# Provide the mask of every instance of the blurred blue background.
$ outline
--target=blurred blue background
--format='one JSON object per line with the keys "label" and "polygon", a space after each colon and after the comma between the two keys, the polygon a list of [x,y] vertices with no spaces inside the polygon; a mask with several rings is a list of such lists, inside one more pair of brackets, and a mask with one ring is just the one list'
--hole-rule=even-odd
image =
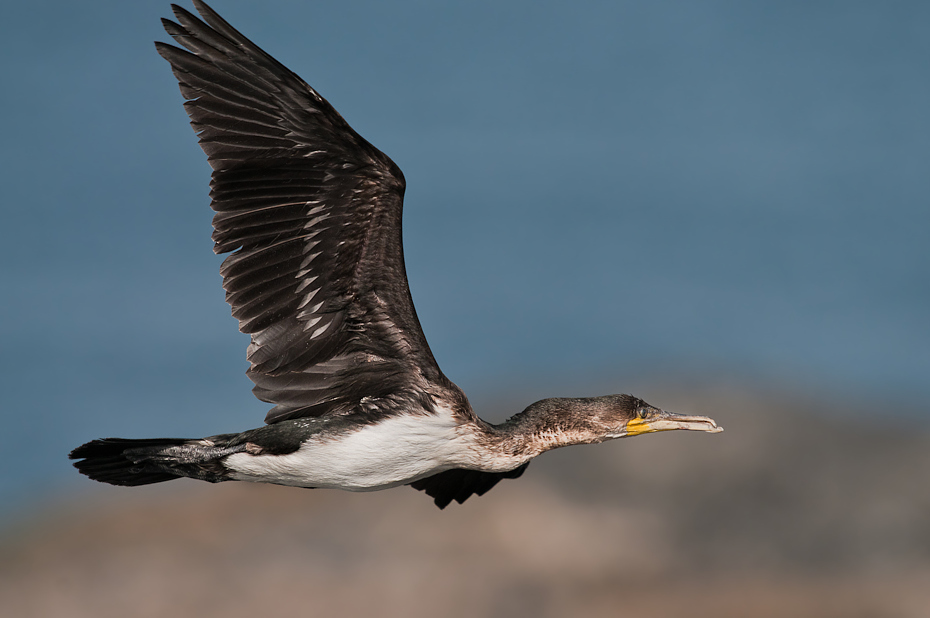
{"label": "blurred blue background", "polygon": [[[355,129],[395,160],[406,174],[405,247],[410,285],[424,329],[443,370],[469,394],[477,410],[517,384],[538,397],[580,395],[577,385],[595,383],[650,398],[647,385],[659,380],[746,382],[877,403],[881,415],[930,414],[930,121],[930,5],[923,2],[636,2],[255,2],[216,0],[213,8],[327,97]],[[210,240],[209,167],[187,122],[175,79],[151,42],[167,39],[158,20],[171,14],[166,1],[80,3],[39,0],[6,5],[0,28],[3,134],[0,149],[3,352],[0,361],[4,447],[0,451],[2,504],[21,506],[81,482],[64,456],[75,445],[96,437],[198,436],[258,426],[267,407],[249,394],[243,336],[228,313]]]}

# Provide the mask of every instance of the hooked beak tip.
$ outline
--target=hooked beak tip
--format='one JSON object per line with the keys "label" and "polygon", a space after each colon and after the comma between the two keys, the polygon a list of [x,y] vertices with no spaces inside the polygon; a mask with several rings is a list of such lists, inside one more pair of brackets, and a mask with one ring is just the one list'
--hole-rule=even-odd
{"label": "hooked beak tip", "polygon": [[688,426],[683,428],[707,432],[708,433],[719,433],[725,430],[717,424],[715,420],[709,417],[701,416],[683,416],[678,419],[685,422]]}

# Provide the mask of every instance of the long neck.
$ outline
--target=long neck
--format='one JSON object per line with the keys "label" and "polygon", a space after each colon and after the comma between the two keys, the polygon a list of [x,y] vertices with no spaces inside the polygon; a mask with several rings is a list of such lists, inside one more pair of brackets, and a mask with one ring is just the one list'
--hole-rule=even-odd
{"label": "long neck", "polygon": [[574,407],[564,405],[568,400],[546,400],[536,403],[499,425],[484,424],[483,429],[483,445],[491,455],[524,462],[546,451],[563,446],[588,443],[599,441],[599,437],[590,429],[585,415],[579,415]]}

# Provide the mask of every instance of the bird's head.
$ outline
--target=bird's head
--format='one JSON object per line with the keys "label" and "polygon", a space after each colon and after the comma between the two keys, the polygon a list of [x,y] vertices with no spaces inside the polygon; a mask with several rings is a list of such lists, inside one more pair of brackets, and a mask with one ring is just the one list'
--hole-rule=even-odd
{"label": "bird's head", "polygon": [[724,431],[713,419],[703,416],[679,414],[665,411],[649,404],[642,400],[631,395],[610,395],[608,396],[595,398],[596,420],[603,424],[605,438],[610,439],[635,436],[648,433],[673,430],[689,430],[716,433]]}
{"label": "bird's head", "polygon": [[562,398],[546,399],[533,404],[519,416],[522,424],[543,443],[542,450],[573,444],[590,443],[668,430],[690,430],[717,433],[723,431],[712,418],[704,416],[677,414],[659,409],[632,395],[619,394],[587,398]]}

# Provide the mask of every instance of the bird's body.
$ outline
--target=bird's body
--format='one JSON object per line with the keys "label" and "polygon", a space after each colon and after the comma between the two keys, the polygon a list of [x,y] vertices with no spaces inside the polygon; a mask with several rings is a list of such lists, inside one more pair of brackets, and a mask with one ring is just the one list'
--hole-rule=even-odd
{"label": "bird's body", "polygon": [[711,418],[667,413],[629,395],[539,401],[499,426],[477,418],[463,392],[440,371],[421,330],[407,284],[402,251],[401,217],[405,180],[396,164],[356,133],[316,91],[225,22],[200,0],[193,0],[204,21],[173,5],[179,23],[163,20],[167,32],[189,51],[157,42],[158,52],[171,63],[195,131],[214,171],[211,186],[216,253],[232,252],[221,267],[228,301],[242,331],[252,335],[247,354],[256,397],[273,405],[262,428],[201,439],[93,440],[70,453],[80,471],[97,480],[119,485],[141,485],[185,476],[210,481],[241,480],[307,487],[371,491],[409,484],[430,494],[440,507],[487,491],[501,479],[518,477],[532,458],[553,448],[671,429],[720,430]]}
{"label": "bird's body", "polygon": [[235,480],[267,482],[304,487],[338,488],[356,491],[368,491],[385,489],[416,481],[453,468],[483,469],[489,471],[507,471],[523,463],[516,458],[508,458],[496,463],[497,470],[489,470],[481,459],[480,437],[475,424],[459,422],[448,409],[437,409],[433,413],[421,415],[402,414],[372,423],[352,423],[343,431],[317,426],[334,424],[331,419],[299,419],[283,422],[294,424],[296,430],[304,436],[297,450],[286,455],[269,455],[242,453],[230,455],[224,463]]}

